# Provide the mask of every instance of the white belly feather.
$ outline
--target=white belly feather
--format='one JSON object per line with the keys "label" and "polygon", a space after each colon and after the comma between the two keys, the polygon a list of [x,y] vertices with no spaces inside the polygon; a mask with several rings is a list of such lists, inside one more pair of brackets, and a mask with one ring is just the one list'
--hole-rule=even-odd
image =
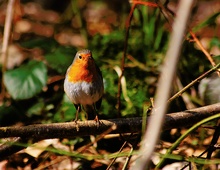
{"label": "white belly feather", "polygon": [[95,85],[94,84],[85,82],[81,82],[73,83],[67,81],[67,79],[65,79],[64,84],[64,89],[67,95],[74,104],[91,105],[98,101],[101,97],[103,93],[103,87],[98,87],[97,89],[97,85],[94,86],[96,86],[95,90],[91,87]]}

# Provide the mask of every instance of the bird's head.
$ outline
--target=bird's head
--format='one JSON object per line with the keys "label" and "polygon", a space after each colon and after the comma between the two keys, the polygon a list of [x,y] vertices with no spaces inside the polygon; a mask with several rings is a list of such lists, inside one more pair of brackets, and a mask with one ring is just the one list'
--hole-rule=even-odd
{"label": "bird's head", "polygon": [[78,65],[79,64],[83,66],[92,65],[95,63],[93,58],[92,55],[91,51],[87,49],[83,49],[85,50],[81,50],[76,53],[73,63]]}

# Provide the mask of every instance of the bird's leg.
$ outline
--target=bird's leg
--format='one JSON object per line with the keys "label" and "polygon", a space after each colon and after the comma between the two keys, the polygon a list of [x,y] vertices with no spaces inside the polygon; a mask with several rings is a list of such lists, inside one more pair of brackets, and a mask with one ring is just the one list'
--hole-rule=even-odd
{"label": "bird's leg", "polygon": [[100,122],[98,116],[98,110],[96,109],[96,105],[94,103],[93,106],[95,113],[95,117],[94,122],[95,120],[98,124],[99,126],[100,124]]}
{"label": "bird's leg", "polygon": [[98,114],[96,114],[94,121],[96,121],[97,127],[98,128],[99,127],[101,123],[98,117]]}
{"label": "bird's leg", "polygon": [[98,114],[97,113],[94,120],[97,122],[99,122]]}
{"label": "bird's leg", "polygon": [[81,108],[80,104],[74,104],[76,109],[76,113],[75,120],[73,121],[77,122],[78,120],[78,115],[80,111],[81,113]]}

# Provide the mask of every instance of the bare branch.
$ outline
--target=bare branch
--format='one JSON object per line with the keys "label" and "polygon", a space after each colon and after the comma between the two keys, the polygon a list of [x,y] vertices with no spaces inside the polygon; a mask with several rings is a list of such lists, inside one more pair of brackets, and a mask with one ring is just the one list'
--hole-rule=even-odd
{"label": "bare branch", "polygon": [[[41,139],[62,138],[73,138],[79,136],[98,135],[112,128],[113,125],[117,127],[110,132],[113,133],[132,133],[141,132],[142,122],[142,117],[137,117],[135,118],[124,118],[120,119],[100,120],[100,124],[97,124],[97,122],[92,120],[86,121],[78,121],[77,124],[74,122],[59,123],[43,124],[38,124],[20,127],[0,127],[0,138],[13,137],[31,138],[41,140]],[[165,116],[165,121],[163,126],[163,130],[168,130],[168,129],[185,127],[190,126],[207,117],[220,113],[220,103],[215,104],[193,109],[187,110],[185,111],[167,114]],[[151,117],[149,117],[147,122],[151,121]]]}
{"label": "bare branch", "polygon": [[[140,133],[142,128],[142,120],[141,116],[136,118],[113,119],[111,120],[100,120],[101,122],[99,126],[96,122],[91,120],[89,121],[78,122],[77,124],[74,122],[61,123],[43,124],[32,125],[21,127],[0,127],[0,138],[13,137],[18,137],[14,139],[16,140],[11,141],[0,146],[0,160],[6,159],[6,157],[24,148],[12,144],[15,142],[25,142],[25,144],[28,139],[32,139],[36,142],[43,139],[60,138],[73,138],[79,136],[97,135],[102,134],[107,134],[104,132],[117,133]],[[220,114],[220,103],[202,107],[181,112],[167,114],[165,117],[165,121],[163,126],[163,130],[168,130],[168,129],[185,127],[190,126],[198,122],[203,119],[216,114]],[[151,121],[149,116],[146,122]],[[116,127],[117,128],[111,128]]]}

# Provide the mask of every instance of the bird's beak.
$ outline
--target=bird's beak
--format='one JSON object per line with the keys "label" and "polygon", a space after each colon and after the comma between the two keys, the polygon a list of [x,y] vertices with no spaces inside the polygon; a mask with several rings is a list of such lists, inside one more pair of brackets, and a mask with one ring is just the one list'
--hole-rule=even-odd
{"label": "bird's beak", "polygon": [[93,59],[91,54],[86,54],[85,56],[88,60],[92,60]]}
{"label": "bird's beak", "polygon": [[88,59],[92,58],[91,55],[92,54],[84,54],[83,56],[84,58],[88,58]]}

